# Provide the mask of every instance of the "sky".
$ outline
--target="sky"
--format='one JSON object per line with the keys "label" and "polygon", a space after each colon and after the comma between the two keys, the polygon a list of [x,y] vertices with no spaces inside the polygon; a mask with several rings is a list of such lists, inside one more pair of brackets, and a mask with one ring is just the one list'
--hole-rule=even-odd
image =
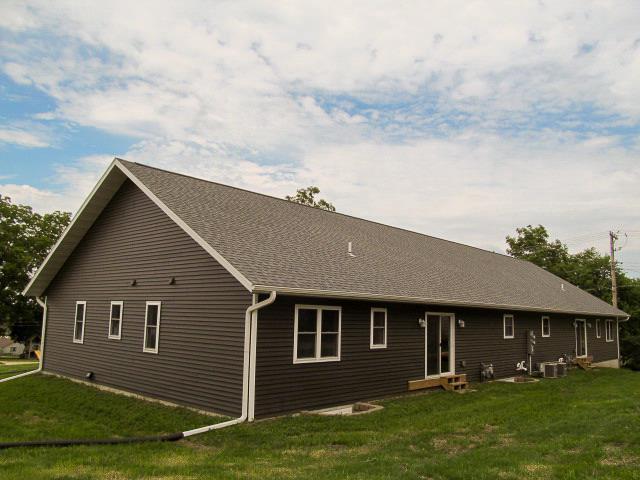
{"label": "sky", "polygon": [[640,1],[478,1],[180,2],[37,2],[2,0],[0,7],[0,193],[40,211],[76,210],[114,156],[281,197],[315,184],[338,211],[503,253],[507,236],[520,226],[541,224],[575,251],[591,246],[607,251],[609,230],[622,231],[618,257],[632,276],[640,274]]}

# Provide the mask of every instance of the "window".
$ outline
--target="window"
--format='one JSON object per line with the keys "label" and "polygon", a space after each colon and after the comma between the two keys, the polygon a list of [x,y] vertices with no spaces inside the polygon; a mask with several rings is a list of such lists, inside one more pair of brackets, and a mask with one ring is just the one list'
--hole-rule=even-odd
{"label": "window", "polygon": [[614,338],[613,337],[613,320],[605,320],[605,329],[606,341],[609,342],[613,342]]}
{"label": "window", "polygon": [[596,319],[596,336],[597,338],[601,338],[601,328],[600,319]]}
{"label": "window", "polygon": [[340,361],[341,322],[341,307],[322,306],[296,305],[295,309],[294,342],[294,363],[318,362],[327,361]]}
{"label": "window", "polygon": [[157,301],[146,301],[146,307],[144,337],[143,351],[150,353],[158,353],[159,334],[160,318],[161,302]]}
{"label": "window", "polygon": [[510,314],[505,314],[503,317],[503,337],[506,339],[514,339],[514,316]]}
{"label": "window", "polygon": [[370,349],[379,349],[386,348],[387,344],[387,312],[386,308],[372,308],[371,311],[370,340]]}
{"label": "window", "polygon": [[73,342],[76,343],[82,344],[84,339],[84,331],[86,311],[86,301],[77,301],[76,304]]}
{"label": "window", "polygon": [[108,338],[113,339],[120,340],[121,338],[122,319],[123,313],[123,301],[111,301],[110,314],[109,329]]}
{"label": "window", "polygon": [[546,316],[542,316],[542,337],[550,337],[550,318]]}

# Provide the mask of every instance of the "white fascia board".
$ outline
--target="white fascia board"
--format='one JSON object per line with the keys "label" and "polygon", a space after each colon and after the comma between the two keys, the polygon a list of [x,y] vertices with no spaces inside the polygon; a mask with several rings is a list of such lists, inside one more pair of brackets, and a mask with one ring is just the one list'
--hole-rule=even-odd
{"label": "white fascia board", "polygon": [[281,295],[285,295],[309,297],[320,297],[339,298],[355,300],[364,300],[380,302],[409,303],[432,305],[438,305],[469,308],[479,308],[496,310],[537,312],[546,313],[556,313],[573,315],[602,316],[604,315],[610,318],[628,318],[628,314],[620,315],[599,313],[580,311],[572,311],[549,308],[533,307],[522,305],[494,304],[478,302],[450,301],[451,300],[421,297],[363,293],[361,292],[335,291],[304,288],[296,288],[281,286],[272,286],[257,284],[254,287],[254,293],[267,293],[274,291]]}
{"label": "white fascia board", "polygon": [[48,254],[43,262],[22,292],[26,296],[40,296],[54,277],[101,212],[122,184],[126,177],[122,175],[116,164],[117,162],[115,158],[94,187]]}

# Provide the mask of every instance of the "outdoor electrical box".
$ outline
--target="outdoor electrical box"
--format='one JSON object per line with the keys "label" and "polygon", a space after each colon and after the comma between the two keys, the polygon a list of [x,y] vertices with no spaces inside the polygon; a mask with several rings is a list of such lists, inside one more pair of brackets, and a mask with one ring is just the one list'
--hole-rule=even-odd
{"label": "outdoor electrical box", "polygon": [[527,350],[529,355],[533,355],[535,350],[535,346],[536,340],[535,332],[533,330],[529,330],[528,332],[527,341]]}

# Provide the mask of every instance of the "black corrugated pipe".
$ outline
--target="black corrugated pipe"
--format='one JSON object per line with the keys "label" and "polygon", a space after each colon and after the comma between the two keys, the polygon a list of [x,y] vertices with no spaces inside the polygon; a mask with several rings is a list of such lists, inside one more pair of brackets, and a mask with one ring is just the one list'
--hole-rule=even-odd
{"label": "black corrugated pipe", "polygon": [[4,449],[22,447],[38,447],[47,446],[58,447],[82,445],[103,445],[126,444],[146,442],[172,442],[180,440],[185,437],[182,432],[169,434],[150,436],[120,438],[100,439],[87,439],[45,440],[10,442],[0,442],[0,449]]}

